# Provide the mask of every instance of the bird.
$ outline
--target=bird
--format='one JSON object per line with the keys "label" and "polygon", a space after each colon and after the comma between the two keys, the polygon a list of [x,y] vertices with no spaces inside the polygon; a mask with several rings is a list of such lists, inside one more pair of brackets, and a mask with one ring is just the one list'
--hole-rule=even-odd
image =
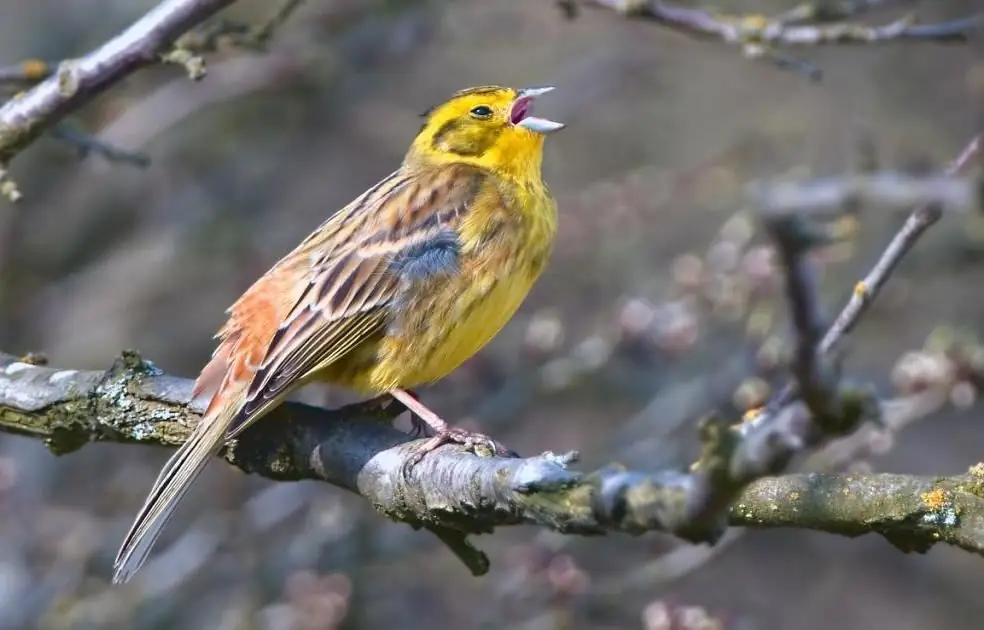
{"label": "bird", "polygon": [[406,462],[404,473],[443,443],[486,444],[499,453],[502,445],[485,435],[452,426],[420,401],[414,389],[443,379],[492,340],[519,309],[550,257],[557,228],[557,204],[541,175],[545,137],[565,127],[563,123],[532,115],[534,102],[553,86],[518,88],[488,85],[464,89],[422,114],[424,121],[399,167],[327,219],[247,289],[226,311],[227,320],[216,335],[217,347],[195,382],[191,395],[207,407],[189,437],[165,464],[121,545],[113,567],[113,583],[125,583],[143,565],[181,498],[220,449],[302,386],[316,381],[343,387],[363,395],[399,402],[412,414],[416,428],[429,427],[432,433]]}

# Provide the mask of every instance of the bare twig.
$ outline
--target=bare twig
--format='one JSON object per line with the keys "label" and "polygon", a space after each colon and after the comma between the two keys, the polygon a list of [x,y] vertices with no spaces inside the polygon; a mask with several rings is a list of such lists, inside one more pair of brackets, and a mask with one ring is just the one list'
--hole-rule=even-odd
{"label": "bare twig", "polygon": [[[820,352],[829,352],[844,335],[848,334],[884,285],[897,265],[904,256],[915,244],[925,231],[939,220],[942,215],[940,207],[935,204],[928,204],[920,207],[913,211],[903,226],[890,243],[868,275],[863,279],[850,299],[822,340],[820,346]],[[978,135],[971,140],[947,169],[947,174],[953,176],[960,174],[968,167],[980,152],[984,136]]]}
{"label": "bare twig", "polygon": [[793,216],[819,218],[843,214],[857,207],[886,206],[893,209],[907,209],[917,206],[933,205],[943,211],[969,212],[980,208],[981,184],[975,179],[959,179],[953,174],[920,176],[890,171],[840,177],[833,177],[803,181],[774,182],[750,185],[752,195],[763,214],[769,217]]}
{"label": "bare twig", "polygon": [[110,162],[128,164],[140,168],[146,168],[150,163],[150,157],[144,152],[128,151],[103,142],[96,138],[68,124],[63,121],[55,124],[51,131],[51,136],[75,147],[81,159],[93,154],[98,155]]}
{"label": "bare twig", "polygon": [[12,84],[16,86],[25,85],[31,85],[48,78],[53,74],[58,64],[38,59],[27,59],[19,63],[4,67],[0,67],[0,83]]}
{"label": "bare twig", "polygon": [[260,24],[253,24],[224,20],[213,20],[181,36],[175,43],[175,48],[196,53],[212,52],[225,49],[239,49],[257,51],[264,51],[274,33],[301,5],[304,0],[282,0],[281,4],[269,18]]}
{"label": "bare twig", "polygon": [[813,245],[819,244],[807,228],[805,221],[796,217],[781,217],[767,219],[767,225],[777,245],[780,257],[786,270],[786,291],[789,297],[793,322],[796,332],[797,343],[793,371],[800,395],[812,415],[819,418],[828,418],[837,412],[831,406],[836,402],[837,394],[825,372],[823,363],[817,349],[823,326],[822,308],[819,302],[819,290],[816,270],[810,263],[806,255]]}
{"label": "bare twig", "polygon": [[[852,330],[883,287],[899,263],[927,230],[942,217],[942,209],[938,202],[922,205],[915,209],[881,255],[871,271],[856,286],[851,297],[821,340],[818,350],[821,354],[828,354]],[[946,175],[955,176],[966,170],[980,152],[984,136],[978,135],[970,141],[946,170]],[[790,383],[769,403],[775,408],[790,402],[796,393],[795,385]]]}
{"label": "bare twig", "polygon": [[[916,26],[908,17],[880,27],[841,22],[830,24],[833,16],[819,13],[816,8],[795,10],[772,18],[759,14],[731,15],[695,8],[664,0],[582,0],[586,5],[609,9],[629,17],[650,19],[685,29],[696,34],[716,37],[727,43],[748,45],[752,43],[772,45],[810,45],[844,43],[872,43],[898,39],[965,40],[979,25],[979,18],[975,16],[932,25]],[[870,2],[844,3],[837,12],[837,20],[851,17],[872,6]],[[815,24],[804,24],[813,11]]]}
{"label": "bare twig", "polygon": [[940,42],[965,41],[980,27],[980,15],[931,25],[916,25],[909,16],[881,26],[873,26],[841,21],[889,3],[882,0],[862,0],[833,3],[810,2],[771,18],[762,14],[730,15],[706,9],[696,8],[665,0],[562,0],[561,5],[569,15],[576,15],[578,4],[612,10],[629,18],[650,19],[695,35],[715,38],[729,44],[740,45],[746,57],[770,59],[780,67],[795,70],[813,79],[821,79],[821,71],[807,63],[778,53],[777,48],[787,46],[808,46],[830,44],[866,44],[909,39]]}
{"label": "bare twig", "polygon": [[797,6],[779,15],[775,18],[786,24],[793,24],[807,22],[816,22],[821,23],[839,21],[859,16],[867,12],[895,4],[899,4],[900,0],[814,0]]}

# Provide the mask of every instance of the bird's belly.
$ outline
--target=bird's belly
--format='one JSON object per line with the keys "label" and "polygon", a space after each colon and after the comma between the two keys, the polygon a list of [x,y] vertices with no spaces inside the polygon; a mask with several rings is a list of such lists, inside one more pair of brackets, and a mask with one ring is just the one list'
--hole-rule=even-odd
{"label": "bird's belly", "polygon": [[450,328],[444,341],[436,345],[429,357],[414,367],[405,377],[408,387],[442,378],[473,356],[498,334],[519,308],[530,288],[528,284],[507,279],[498,283],[489,294],[473,304],[464,303],[456,306],[464,310],[459,316],[458,323]]}
{"label": "bird's belly", "polygon": [[475,280],[452,282],[430,295],[426,305],[418,304],[402,325],[392,331],[380,342],[379,360],[366,377],[375,391],[395,388],[411,388],[438,380],[446,376],[484,347],[504,326],[515,313],[525,298],[534,280],[533,275],[517,269],[509,275],[496,277],[487,275],[484,282]]}

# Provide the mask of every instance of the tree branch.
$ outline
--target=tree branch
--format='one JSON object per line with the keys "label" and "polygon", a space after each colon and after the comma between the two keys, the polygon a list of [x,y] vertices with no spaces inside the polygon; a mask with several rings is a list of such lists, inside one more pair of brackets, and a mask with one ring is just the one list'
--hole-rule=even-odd
{"label": "tree branch", "polygon": [[[850,298],[820,341],[818,351],[822,354],[830,353],[854,328],[866,312],[903,258],[915,245],[925,232],[938,222],[942,216],[945,205],[938,199],[928,202],[920,194],[920,201],[885,249],[872,269],[856,286]],[[984,148],[984,134],[978,134],[972,138],[945,170],[945,175],[953,179],[964,172],[978,160]],[[790,383],[773,398],[772,405],[779,406],[791,401],[796,392],[795,383]],[[816,207],[817,196],[807,195],[811,200],[807,203],[795,203],[797,194],[788,194],[785,205],[802,210],[807,207]],[[827,200],[844,207],[857,200],[849,195],[835,195],[827,195]],[[774,199],[778,195],[762,193],[762,188],[756,187],[756,193],[760,200]],[[976,203],[981,204],[981,187],[978,183]],[[773,213],[774,209],[766,203],[765,215]],[[811,192],[819,186],[809,186]],[[805,189],[792,187],[801,192]]]}
{"label": "tree branch", "polygon": [[749,486],[732,511],[731,524],[762,528],[783,527],[807,528],[851,537],[876,532],[902,551],[924,553],[938,540],[980,555],[984,554],[984,466],[977,464],[967,474],[948,477],[926,477],[909,475],[844,473],[787,475],[759,481]]}
{"label": "tree branch", "polygon": [[[435,532],[478,575],[488,570],[488,559],[466,541],[466,535],[492,532],[495,527],[527,523],[569,534],[596,535],[614,532],[666,531],[694,541],[714,541],[719,534],[718,518],[729,513],[728,525],[758,527],[803,527],[850,535],[876,531],[904,550],[923,551],[939,541],[984,554],[983,473],[945,479],[886,475],[794,475],[747,483],[772,469],[787,454],[813,442],[810,418],[803,405],[791,405],[770,424],[740,433],[708,423],[704,431],[704,454],[691,474],[668,470],[649,474],[608,466],[587,474],[569,469],[577,453],[519,458],[480,457],[449,444],[422,461],[408,481],[399,474],[413,441],[389,423],[403,409],[362,403],[331,411],[287,402],[227,446],[221,457],[244,471],[283,481],[310,479],[324,481],[359,494],[387,517]],[[133,353],[125,353],[107,372],[59,370],[0,354],[0,431],[43,439],[55,454],[64,454],[96,441],[178,446],[190,433],[202,409],[189,406],[192,381],[167,375]],[[943,493],[938,500],[921,496],[936,491]]]}
{"label": "tree branch", "polygon": [[234,2],[236,0],[164,0],[120,34],[80,59],[62,61],[55,72],[26,92],[0,106],[0,193],[14,200],[21,197],[12,180],[7,177],[6,166],[13,157],[40,135],[43,131],[140,68],[160,61],[170,45],[184,33]]}
{"label": "tree branch", "polygon": [[980,27],[981,19],[979,15],[934,24],[918,25],[909,15],[879,27],[844,21],[888,4],[886,0],[862,0],[834,3],[812,0],[774,17],[758,14],[730,15],[715,10],[689,6],[685,3],[666,0],[559,0],[558,5],[571,17],[576,16],[581,6],[611,10],[627,18],[651,20],[696,36],[714,38],[729,44],[741,46],[744,56],[754,59],[768,59],[781,68],[794,70],[814,80],[822,79],[822,71],[806,62],[780,54],[777,49],[781,47],[833,44],[871,44],[905,39],[940,42],[964,42]]}

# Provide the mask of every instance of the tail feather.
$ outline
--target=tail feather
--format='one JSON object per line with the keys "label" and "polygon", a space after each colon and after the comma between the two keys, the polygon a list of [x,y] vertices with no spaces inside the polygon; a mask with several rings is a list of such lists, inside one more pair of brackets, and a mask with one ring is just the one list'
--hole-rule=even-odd
{"label": "tail feather", "polygon": [[167,462],[154,484],[146,500],[124,540],[115,560],[113,583],[125,583],[145,562],[151,549],[179,503],[195,480],[223,444],[228,428],[237,414],[237,409],[221,409],[217,415],[211,418],[206,415],[189,438]]}

